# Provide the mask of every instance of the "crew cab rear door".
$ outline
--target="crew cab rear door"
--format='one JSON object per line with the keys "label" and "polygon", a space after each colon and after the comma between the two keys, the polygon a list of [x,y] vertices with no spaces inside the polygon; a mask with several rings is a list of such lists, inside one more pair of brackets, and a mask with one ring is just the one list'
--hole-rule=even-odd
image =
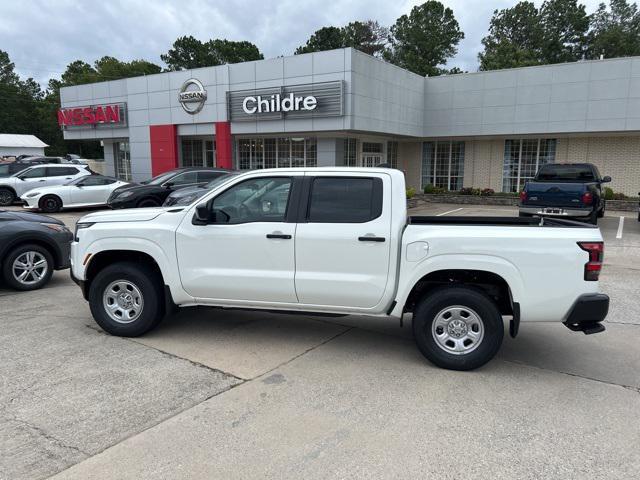
{"label": "crew cab rear door", "polygon": [[372,308],[379,303],[387,287],[390,261],[391,208],[391,178],[387,175],[362,172],[332,174],[328,172],[308,173],[305,179],[305,188],[295,237],[296,262],[295,286],[300,304],[352,307],[357,308]]}

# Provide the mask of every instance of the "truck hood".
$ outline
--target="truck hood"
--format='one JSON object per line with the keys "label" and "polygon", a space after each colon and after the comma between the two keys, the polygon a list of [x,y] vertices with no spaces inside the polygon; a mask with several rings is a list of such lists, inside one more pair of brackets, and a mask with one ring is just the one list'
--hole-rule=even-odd
{"label": "truck hood", "polygon": [[92,213],[83,217],[79,221],[79,223],[91,223],[114,222],[130,222],[149,221],[154,219],[171,208],[153,207],[151,208],[137,208],[107,211],[103,211]]}

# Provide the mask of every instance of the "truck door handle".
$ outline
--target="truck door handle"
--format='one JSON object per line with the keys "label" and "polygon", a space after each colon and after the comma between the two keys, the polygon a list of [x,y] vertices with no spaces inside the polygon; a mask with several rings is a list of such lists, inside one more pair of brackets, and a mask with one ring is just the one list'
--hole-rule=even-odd
{"label": "truck door handle", "polygon": [[266,234],[266,238],[271,239],[291,239],[292,237],[291,235],[287,234],[276,233]]}
{"label": "truck door handle", "polygon": [[386,241],[385,237],[367,236],[361,236],[357,238],[359,241],[378,242],[384,242]]}

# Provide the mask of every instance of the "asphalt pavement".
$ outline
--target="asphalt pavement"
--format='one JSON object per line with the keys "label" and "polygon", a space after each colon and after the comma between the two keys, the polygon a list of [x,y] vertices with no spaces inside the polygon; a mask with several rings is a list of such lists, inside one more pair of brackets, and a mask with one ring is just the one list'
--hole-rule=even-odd
{"label": "asphalt pavement", "polygon": [[[0,291],[0,479],[64,478],[68,479],[129,478],[489,478],[634,479],[640,470],[640,227],[633,213],[608,212],[600,225],[606,244],[605,265],[601,278],[602,289],[612,297],[606,332],[588,337],[557,324],[523,324],[517,339],[506,338],[496,359],[475,372],[451,372],[431,366],[414,347],[409,317],[402,328],[395,321],[357,317],[333,318],[192,308],[180,312],[143,337],[128,340],[104,334],[91,318],[87,304],[66,271],[56,273],[47,288],[32,292]],[[514,208],[426,204],[412,213],[458,215],[514,215]],[[70,227],[85,212],[57,213]]]}

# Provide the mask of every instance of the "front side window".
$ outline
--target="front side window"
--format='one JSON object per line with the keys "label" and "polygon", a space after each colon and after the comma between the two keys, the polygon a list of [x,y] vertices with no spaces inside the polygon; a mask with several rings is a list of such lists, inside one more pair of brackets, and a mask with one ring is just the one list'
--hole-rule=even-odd
{"label": "front side window", "polygon": [[556,139],[509,139],[505,141],[503,175],[503,192],[517,192],[522,190],[526,181],[531,180],[542,165],[555,162]]}
{"label": "front side window", "polygon": [[191,172],[187,172],[177,175],[173,178],[169,179],[167,183],[170,183],[174,185],[188,185],[198,183],[198,178],[196,170]]}
{"label": "front side window", "polygon": [[308,215],[308,221],[312,223],[364,223],[380,216],[382,208],[382,181],[378,178],[318,177],[313,180]]}
{"label": "front side window", "polygon": [[431,185],[448,190],[459,190],[463,187],[464,169],[465,142],[459,141],[438,141],[434,142],[424,142],[422,156],[422,188],[430,184]]}
{"label": "front side window", "polygon": [[44,177],[46,176],[46,167],[36,167],[38,168],[33,168],[21,174],[20,173],[20,177],[26,179]]}
{"label": "front side window", "polygon": [[79,179],[69,183],[70,184],[75,184],[85,186],[103,186],[115,183],[116,179],[108,177],[104,177],[91,175],[92,176],[82,177]]}
{"label": "front side window", "polygon": [[214,199],[211,205],[215,223],[236,224],[254,222],[285,222],[286,214],[289,199],[289,193],[291,189],[291,178],[285,177],[267,177],[244,181],[229,188]]}

